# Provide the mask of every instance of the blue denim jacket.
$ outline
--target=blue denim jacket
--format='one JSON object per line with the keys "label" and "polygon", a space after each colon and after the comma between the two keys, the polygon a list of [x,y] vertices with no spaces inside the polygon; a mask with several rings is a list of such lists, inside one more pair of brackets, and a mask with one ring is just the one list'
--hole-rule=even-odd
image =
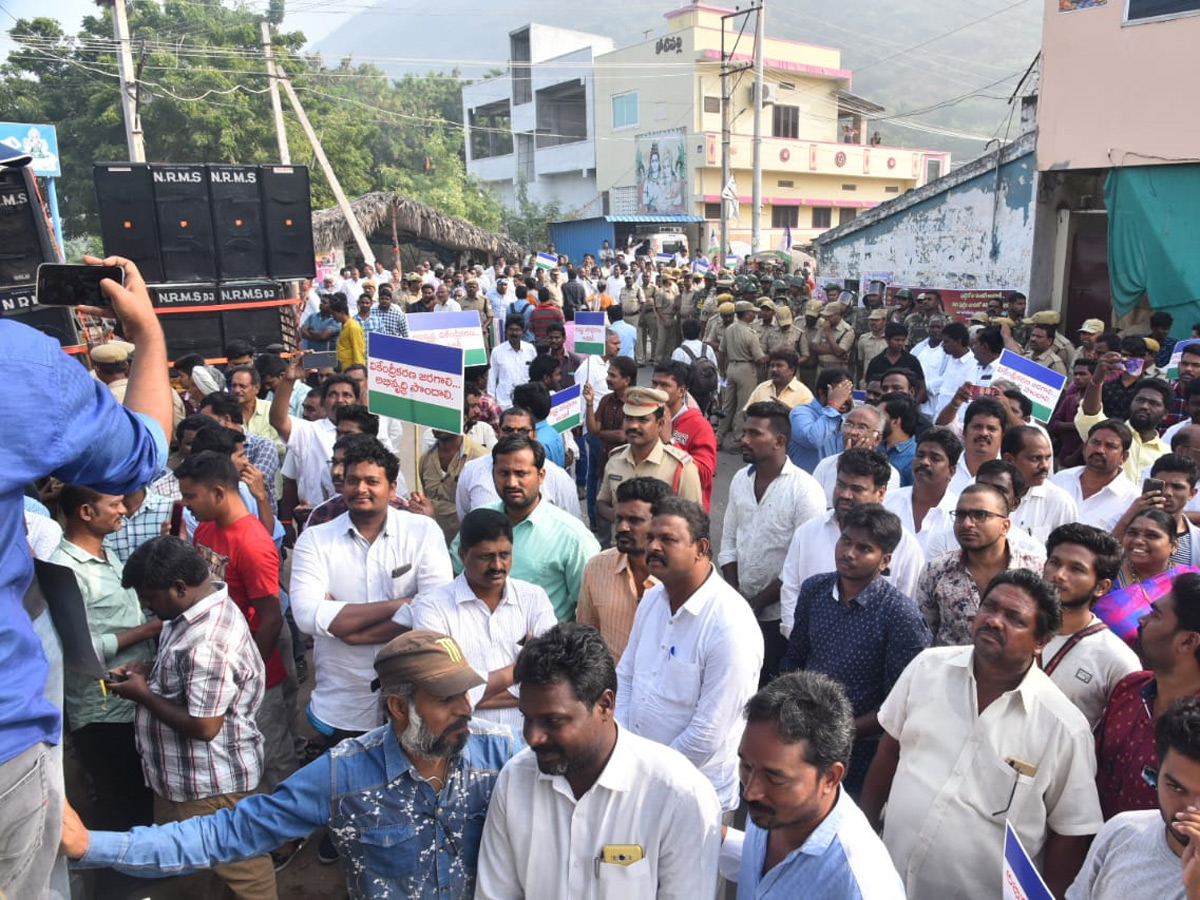
{"label": "blue denim jacket", "polygon": [[76,867],[110,867],[135,876],[152,877],[179,874],[265,854],[286,841],[326,824],[340,855],[350,900],[470,898],[473,893],[479,848],[486,811],[499,770],[515,752],[515,741],[509,728],[474,721],[465,751],[449,765],[445,787],[440,795],[418,777],[389,724],[343,743],[283,781],[271,795],[254,795],[239,802],[234,808],[168,825],[136,828],[128,833],[92,832],[88,850]]}

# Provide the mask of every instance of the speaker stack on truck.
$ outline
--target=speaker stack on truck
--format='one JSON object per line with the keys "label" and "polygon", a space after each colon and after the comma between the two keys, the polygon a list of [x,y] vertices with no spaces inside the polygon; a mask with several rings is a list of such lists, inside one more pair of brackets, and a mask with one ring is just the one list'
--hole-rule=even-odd
{"label": "speaker stack on truck", "polygon": [[54,337],[66,348],[77,348],[81,343],[74,311],[67,307],[37,305],[35,301],[36,272],[42,262],[57,262],[49,227],[39,201],[33,174],[27,167],[0,167],[0,316],[18,320]]}
{"label": "speaker stack on truck", "polygon": [[174,359],[189,352],[220,359],[225,345],[236,338],[249,341],[256,352],[273,343],[285,343],[282,315],[287,295],[281,282],[313,277],[315,270],[308,171],[305,166],[99,163],[93,169],[105,252],[135,260],[146,279],[166,336],[169,356]]}

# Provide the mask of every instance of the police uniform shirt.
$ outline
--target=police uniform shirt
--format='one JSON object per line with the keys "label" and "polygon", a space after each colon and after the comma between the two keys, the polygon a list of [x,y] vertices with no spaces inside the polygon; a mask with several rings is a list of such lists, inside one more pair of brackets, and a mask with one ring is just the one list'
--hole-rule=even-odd
{"label": "police uniform shirt", "polygon": [[646,459],[639,463],[634,460],[632,445],[621,445],[611,453],[605,467],[597,498],[598,501],[614,505],[618,486],[626,480],[643,476],[656,478],[671,487],[680,498],[702,504],[703,500],[698,468],[688,453],[672,445],[666,445],[659,440]]}
{"label": "police uniform shirt", "polygon": [[736,319],[725,331],[721,339],[720,350],[725,353],[726,363],[755,363],[764,355],[761,348],[759,337],[748,324]]}

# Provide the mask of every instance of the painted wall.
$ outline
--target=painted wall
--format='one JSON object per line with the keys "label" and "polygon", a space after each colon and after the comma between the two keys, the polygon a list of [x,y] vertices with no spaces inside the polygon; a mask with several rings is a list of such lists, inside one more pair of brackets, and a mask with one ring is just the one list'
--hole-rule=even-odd
{"label": "painted wall", "polygon": [[1124,24],[1125,0],[1109,0],[1105,5],[1060,12],[1060,0],[1045,0],[1039,115],[1038,166],[1039,170],[1096,168],[1131,165],[1154,165],[1194,159],[1200,146],[1200,120],[1189,107],[1195,84],[1200,83],[1200,16],[1194,15],[1153,22]]}
{"label": "painted wall", "polygon": [[1033,152],[1029,152],[1001,165],[998,184],[994,166],[942,192],[935,192],[936,183],[923,189],[933,195],[893,214],[867,213],[879,221],[858,223],[843,236],[832,236],[817,243],[820,275],[835,278],[860,278],[864,272],[892,272],[894,283],[963,290],[1012,289],[1028,292],[1035,240],[1035,190],[1037,177]]}

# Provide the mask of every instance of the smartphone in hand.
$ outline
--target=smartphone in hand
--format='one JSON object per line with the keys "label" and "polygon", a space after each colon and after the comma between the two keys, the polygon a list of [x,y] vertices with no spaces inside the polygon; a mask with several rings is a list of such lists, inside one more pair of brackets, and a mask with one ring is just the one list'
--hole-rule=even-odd
{"label": "smartphone in hand", "polygon": [[43,264],[38,267],[35,299],[41,305],[106,307],[111,305],[99,286],[101,281],[107,278],[123,286],[125,276],[124,269],[119,267],[80,265]]}

